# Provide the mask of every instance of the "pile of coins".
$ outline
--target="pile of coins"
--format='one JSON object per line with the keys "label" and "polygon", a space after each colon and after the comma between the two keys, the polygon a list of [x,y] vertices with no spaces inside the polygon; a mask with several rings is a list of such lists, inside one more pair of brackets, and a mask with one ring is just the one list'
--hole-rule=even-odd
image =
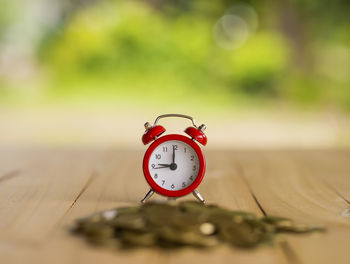
{"label": "pile of coins", "polygon": [[228,210],[215,205],[203,205],[202,203],[190,201],[175,204],[150,202],[140,206],[119,208],[94,214],[89,217],[78,220],[74,228],[75,233],[83,235],[92,243],[96,245],[108,246],[122,248],[147,247],[175,248],[184,246],[199,247],[212,247],[224,243],[243,248],[252,248],[264,243],[271,243],[276,234],[284,232],[297,233],[305,233],[325,230],[321,227],[314,227],[296,224],[292,221],[283,217],[267,216],[259,218],[252,213]]}

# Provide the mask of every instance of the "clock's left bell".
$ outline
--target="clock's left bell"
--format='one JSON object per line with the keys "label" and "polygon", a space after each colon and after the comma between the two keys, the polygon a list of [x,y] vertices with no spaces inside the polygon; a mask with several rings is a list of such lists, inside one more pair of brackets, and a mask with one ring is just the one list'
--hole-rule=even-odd
{"label": "clock's left bell", "polygon": [[144,145],[146,145],[158,137],[166,131],[166,130],[163,126],[159,125],[151,126],[150,125],[147,121],[145,124],[146,131],[144,133],[142,137],[142,141]]}

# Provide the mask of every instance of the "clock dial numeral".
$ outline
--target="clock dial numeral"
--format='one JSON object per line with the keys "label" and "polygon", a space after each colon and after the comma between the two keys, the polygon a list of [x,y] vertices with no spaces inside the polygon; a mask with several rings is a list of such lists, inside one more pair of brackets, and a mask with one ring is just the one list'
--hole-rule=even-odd
{"label": "clock dial numeral", "polygon": [[153,164],[150,166],[154,169],[155,168],[155,164]]}
{"label": "clock dial numeral", "polygon": [[174,189],[175,187],[174,183],[173,185],[172,183],[171,188]]}
{"label": "clock dial numeral", "polygon": [[186,187],[186,183],[184,182],[182,182],[182,187]]}
{"label": "clock dial numeral", "polygon": [[158,174],[156,173],[154,176],[155,180],[156,179],[158,178]]}
{"label": "clock dial numeral", "polygon": [[194,155],[191,155],[191,159],[189,160],[194,161]]}
{"label": "clock dial numeral", "polygon": [[192,170],[195,171],[196,170],[196,166],[194,164]]}
{"label": "clock dial numeral", "polygon": [[174,150],[177,150],[178,149],[178,145],[173,145]]}
{"label": "clock dial numeral", "polygon": [[163,152],[167,152],[168,148],[166,147],[161,148],[163,149]]}
{"label": "clock dial numeral", "polygon": [[188,152],[187,151],[185,146],[184,149],[184,153]]}
{"label": "clock dial numeral", "polygon": [[166,180],[162,180],[162,185],[164,185],[165,181]]}
{"label": "clock dial numeral", "polygon": [[189,178],[192,182],[193,180],[193,176],[190,176]]}
{"label": "clock dial numeral", "polygon": [[156,154],[155,157],[157,159],[161,159],[161,154]]}

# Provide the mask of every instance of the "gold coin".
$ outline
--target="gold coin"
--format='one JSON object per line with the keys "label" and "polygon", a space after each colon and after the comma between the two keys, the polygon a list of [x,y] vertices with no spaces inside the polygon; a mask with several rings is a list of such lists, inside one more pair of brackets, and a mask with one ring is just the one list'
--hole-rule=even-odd
{"label": "gold coin", "polygon": [[215,225],[209,222],[204,222],[206,223],[201,224],[199,228],[200,232],[204,235],[213,235],[215,233],[216,229]]}
{"label": "gold coin", "polygon": [[264,243],[271,242],[276,234],[284,232],[295,233],[305,233],[324,230],[324,227],[311,226],[300,224],[296,224],[291,220],[283,217],[273,216],[266,216],[259,218],[249,212],[227,210],[217,205],[206,205],[193,201],[187,201],[176,204],[162,203],[149,203],[139,206],[117,208],[94,214],[76,221],[75,230],[78,234],[85,236],[91,244],[109,247],[164,247],[169,248],[186,246],[199,247],[211,247],[221,243],[226,243],[239,247],[252,248]]}

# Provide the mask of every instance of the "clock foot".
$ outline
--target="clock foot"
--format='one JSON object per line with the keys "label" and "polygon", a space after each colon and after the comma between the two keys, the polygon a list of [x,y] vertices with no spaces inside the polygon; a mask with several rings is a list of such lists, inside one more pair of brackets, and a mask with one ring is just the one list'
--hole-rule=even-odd
{"label": "clock foot", "polygon": [[206,203],[206,202],[201,195],[197,190],[195,190],[192,192],[195,197],[201,202],[204,204]]}
{"label": "clock foot", "polygon": [[150,189],[145,196],[141,201],[141,203],[145,203],[154,193],[153,189]]}

